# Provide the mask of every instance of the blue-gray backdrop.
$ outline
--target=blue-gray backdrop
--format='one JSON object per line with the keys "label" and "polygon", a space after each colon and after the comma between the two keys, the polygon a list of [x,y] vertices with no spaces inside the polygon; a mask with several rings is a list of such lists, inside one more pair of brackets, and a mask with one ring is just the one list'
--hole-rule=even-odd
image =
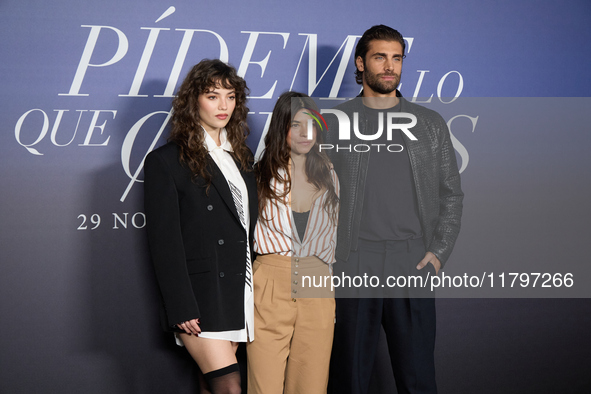
{"label": "blue-gray backdrop", "polygon": [[[591,109],[589,67],[591,63],[591,4],[586,0],[524,0],[480,2],[465,0],[437,0],[301,1],[288,4],[274,1],[201,1],[175,0],[168,3],[130,0],[78,1],[5,0],[0,3],[0,158],[0,319],[0,393],[189,393],[195,391],[194,368],[187,355],[158,330],[156,286],[147,253],[143,210],[142,161],[148,151],[164,142],[171,100],[187,70],[202,58],[220,58],[234,65],[250,86],[250,147],[256,152],[276,98],[287,89],[301,91],[314,96],[340,98],[355,96],[360,91],[353,78],[353,50],[359,36],[371,25],[382,23],[398,29],[408,42],[400,90],[404,96],[437,109],[449,123],[462,172],[465,206],[462,232],[445,272],[451,276],[484,279],[484,286],[464,287],[438,302],[437,372],[441,393],[591,393],[589,373],[591,315],[588,242],[591,237],[590,128],[586,120]],[[387,358],[379,354],[371,392],[393,392]],[[547,274],[546,288],[533,283],[534,273]]]}

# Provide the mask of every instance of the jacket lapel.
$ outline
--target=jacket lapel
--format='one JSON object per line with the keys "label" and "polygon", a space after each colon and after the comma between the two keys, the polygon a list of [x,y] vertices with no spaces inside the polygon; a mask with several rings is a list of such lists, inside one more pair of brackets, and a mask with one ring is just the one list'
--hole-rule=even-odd
{"label": "jacket lapel", "polygon": [[[406,145],[406,149],[408,150],[408,154],[415,183],[417,182],[416,174],[415,173],[415,169],[419,168],[418,158],[419,154],[418,150],[421,149],[421,143],[425,142],[421,140],[424,138],[420,132],[419,127],[415,126],[412,131],[414,134],[422,137],[417,141],[411,141],[405,133],[401,133]],[[404,98],[400,97],[401,112],[411,112],[407,102]]]}
{"label": "jacket lapel", "polygon": [[248,191],[248,195],[250,220],[250,231],[252,235],[256,222],[258,215],[258,199],[257,186],[254,171],[246,171],[242,168],[238,162],[236,162],[238,167],[246,185]]}
{"label": "jacket lapel", "polygon": [[221,197],[224,202],[230,210],[238,222],[240,224],[240,219],[237,211],[235,205],[229,186],[226,179],[221,171],[213,159],[210,159],[209,164],[209,168],[211,175],[212,173],[211,183]]}

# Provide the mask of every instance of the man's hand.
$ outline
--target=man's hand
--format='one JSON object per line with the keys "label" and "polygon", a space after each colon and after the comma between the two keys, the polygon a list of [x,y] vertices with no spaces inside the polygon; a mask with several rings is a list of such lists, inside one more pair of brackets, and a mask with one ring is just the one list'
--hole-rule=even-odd
{"label": "man's hand", "polygon": [[441,264],[438,258],[431,252],[427,252],[425,256],[419,263],[416,268],[419,270],[423,269],[428,263],[431,263],[434,267],[437,275],[439,271],[441,268]]}

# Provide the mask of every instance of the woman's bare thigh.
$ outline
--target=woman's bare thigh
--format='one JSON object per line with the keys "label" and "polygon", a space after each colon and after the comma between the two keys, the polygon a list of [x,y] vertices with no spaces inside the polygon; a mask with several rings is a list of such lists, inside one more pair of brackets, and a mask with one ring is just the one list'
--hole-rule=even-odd
{"label": "woman's bare thigh", "polygon": [[181,332],[180,336],[186,348],[192,357],[197,362],[203,374],[226,367],[237,362],[235,354],[239,343],[224,340],[204,338],[198,337],[194,335],[189,335]]}

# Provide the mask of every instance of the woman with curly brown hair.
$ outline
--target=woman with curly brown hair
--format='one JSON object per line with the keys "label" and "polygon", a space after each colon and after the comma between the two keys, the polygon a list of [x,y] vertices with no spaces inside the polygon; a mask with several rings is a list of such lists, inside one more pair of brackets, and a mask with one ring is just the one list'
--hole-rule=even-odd
{"label": "woman with curly brown hair", "polygon": [[255,235],[255,250],[258,255],[253,266],[255,299],[255,341],[247,344],[249,394],[317,394],[326,393],[335,317],[335,303],[329,280],[327,287],[311,289],[309,285],[330,279],[330,266],[335,260],[335,255],[339,186],[337,177],[328,158],[319,147],[326,129],[314,101],[303,93],[287,92],[280,96],[274,108],[265,142],[265,150],[256,168],[259,196],[259,215]]}
{"label": "woman with curly brown hair", "polygon": [[173,101],[172,128],[168,143],[150,153],[145,160],[145,206],[149,246],[162,300],[161,321],[165,331],[174,332],[180,345],[184,345],[198,365],[212,393],[240,393],[240,374],[235,354],[239,342],[253,341],[253,300],[251,259],[253,234],[257,216],[257,194],[255,177],[252,171],[252,155],[245,142],[248,131],[246,120],[248,109],[246,105],[247,85],[234,68],[218,60],[203,60],[189,72]]}

